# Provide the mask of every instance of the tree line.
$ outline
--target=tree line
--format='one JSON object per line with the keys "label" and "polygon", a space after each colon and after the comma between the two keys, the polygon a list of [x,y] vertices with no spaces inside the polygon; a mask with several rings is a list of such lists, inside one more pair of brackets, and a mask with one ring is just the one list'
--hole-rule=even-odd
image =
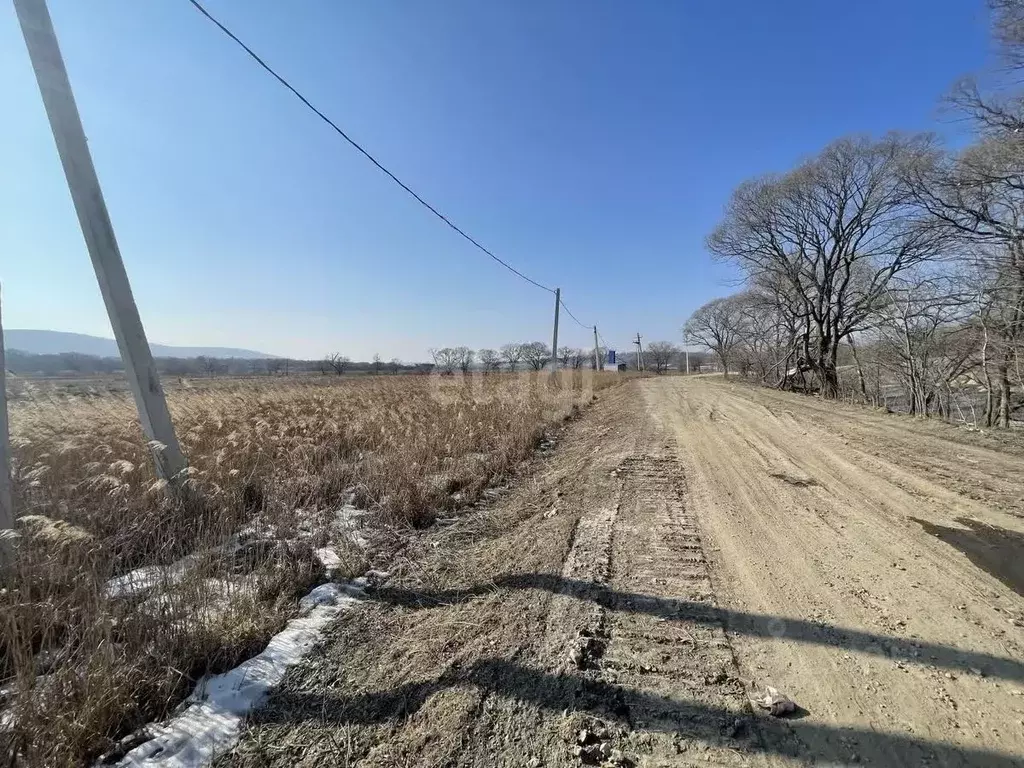
{"label": "tree line", "polygon": [[962,409],[978,407],[984,425],[1006,427],[1024,403],[1022,347],[1024,324],[1024,91],[1017,85],[1024,70],[1024,0],[989,0],[995,37],[1006,65],[997,80],[985,86],[970,77],[955,86],[946,101],[974,130],[969,146],[947,148],[934,135],[893,133],[880,138],[843,137],[788,172],[750,179],[734,191],[721,221],[708,238],[707,246],[715,258],[738,266],[746,279],[743,291],[702,305],[686,322],[687,337],[714,353],[724,371],[736,371],[778,387],[813,389],[832,399],[850,391],[875,402],[897,393],[910,413],[968,417]]}
{"label": "tree line", "polygon": [[[540,341],[522,343],[509,343],[497,348],[485,348],[474,350],[466,346],[435,348],[430,350],[433,370],[444,375],[451,375],[456,372],[467,373],[472,370],[481,370],[488,374],[502,371],[513,372],[518,370],[541,371],[552,361],[551,347]],[[674,367],[682,371],[684,353],[682,348],[670,342],[652,342],[644,351],[642,363],[645,369],[660,374]],[[607,349],[603,347],[593,348],[580,348],[561,346],[556,357],[559,367],[570,370],[606,368]],[[636,368],[636,352],[617,356],[617,362],[625,363],[630,370]],[[691,352],[691,370],[697,370],[706,362],[702,353]]]}
{"label": "tree line", "polygon": [[[554,359],[550,347],[542,342],[530,342],[505,344],[498,348],[483,348],[476,350],[465,346],[434,348],[429,350],[434,370],[445,375],[450,375],[457,371],[467,373],[472,370],[481,370],[488,374],[505,370],[512,372],[522,369],[536,371],[542,370]],[[597,368],[597,362],[593,349],[581,349],[564,346],[558,349],[557,359],[561,367],[570,369]],[[603,350],[597,353],[603,355]]]}
{"label": "tree line", "polygon": [[[202,356],[189,358],[161,357],[154,358],[159,374],[175,377],[251,376],[283,376],[305,374],[335,375],[368,374],[388,375],[468,372],[475,369],[494,374],[499,371],[542,370],[551,362],[550,348],[542,342],[504,344],[500,347],[475,350],[465,346],[429,349],[432,362],[406,363],[395,357],[386,361],[378,354],[369,361],[355,361],[342,353],[333,353],[316,360],[281,358],[221,358]],[[37,354],[9,348],[6,352],[6,367],[13,375],[61,377],[114,375],[123,373],[123,363],[119,357],[103,357],[77,353]],[[683,369],[682,349],[669,342],[653,342],[644,353],[644,368],[661,374],[674,366]],[[595,368],[595,349],[561,346],[556,357],[561,368],[575,370]],[[691,369],[697,372],[705,362],[701,353],[691,352]],[[631,369],[636,367],[635,353],[628,353],[617,358]],[[603,364],[606,359],[607,350],[601,346],[596,351]]]}
{"label": "tree line", "polygon": [[[423,364],[407,364],[395,358],[385,363],[376,355],[372,361],[354,362],[340,354],[317,360],[281,358],[221,358],[205,356],[187,358],[169,357],[156,357],[154,361],[160,374],[173,377],[246,376],[285,376],[297,374],[360,373],[407,373],[421,371]],[[119,357],[104,357],[75,353],[37,354],[9,348],[4,352],[7,371],[15,375],[60,377],[113,375],[123,373],[123,363]]]}

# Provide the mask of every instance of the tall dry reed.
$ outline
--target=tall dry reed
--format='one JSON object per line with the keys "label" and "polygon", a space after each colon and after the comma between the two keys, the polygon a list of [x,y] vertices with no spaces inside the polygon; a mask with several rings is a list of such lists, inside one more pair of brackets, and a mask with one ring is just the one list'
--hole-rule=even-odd
{"label": "tall dry reed", "polygon": [[[411,376],[226,383],[170,392],[169,404],[190,467],[181,491],[174,493],[155,478],[131,400],[124,394],[53,396],[42,390],[18,399],[11,414],[19,545],[0,573],[0,757],[25,765],[76,765],[112,749],[120,736],[165,713],[204,675],[229,668],[256,651],[294,613],[297,597],[325,575],[313,549],[326,543],[333,511],[349,500],[367,511],[368,525],[421,527],[474,501],[489,484],[510,473],[529,456],[550,426],[571,416],[595,390],[619,381],[613,374],[583,384],[578,374],[553,387],[546,377],[502,376],[461,380]],[[182,562],[187,568],[153,569],[153,583],[128,595],[110,593],[109,580],[132,569]],[[347,556],[342,570],[355,574],[366,567],[365,553],[341,541]]]}

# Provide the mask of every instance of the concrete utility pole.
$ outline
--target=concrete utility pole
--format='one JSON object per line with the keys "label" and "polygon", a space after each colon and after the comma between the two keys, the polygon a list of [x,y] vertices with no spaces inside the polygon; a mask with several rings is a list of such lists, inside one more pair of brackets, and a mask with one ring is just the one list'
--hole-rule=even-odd
{"label": "concrete utility pole", "polygon": [[593,328],[594,338],[595,371],[603,371],[603,362],[601,358],[598,340],[598,334],[596,324]]}
{"label": "concrete utility pole", "polygon": [[688,336],[684,329],[684,350],[686,370],[686,374],[690,373],[689,355],[688,344]]}
{"label": "concrete utility pole", "polygon": [[555,288],[555,295],[554,320],[553,330],[552,353],[552,375],[554,375],[558,368],[557,348],[558,342],[558,331],[560,304],[560,288]]}
{"label": "concrete utility pole", "polygon": [[636,339],[633,343],[637,345],[638,349],[637,356],[637,368],[638,372],[642,371],[644,370],[643,359],[643,352],[641,336],[638,331]]}
{"label": "concrete utility pole", "polygon": [[179,446],[149,346],[114,234],[45,0],[13,0],[80,224],[125,367],[145,435],[150,442],[158,475],[166,479],[172,479],[188,465]]}
{"label": "concrete utility pole", "polygon": [[0,531],[13,528],[14,515],[10,473],[11,459],[6,391],[6,373],[2,321],[2,308],[0,308]]}

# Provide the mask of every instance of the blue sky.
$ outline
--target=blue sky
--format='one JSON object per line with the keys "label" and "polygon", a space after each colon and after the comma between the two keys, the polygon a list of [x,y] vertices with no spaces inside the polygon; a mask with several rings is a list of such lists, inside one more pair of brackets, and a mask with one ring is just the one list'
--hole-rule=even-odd
{"label": "blue sky", "polygon": [[[733,0],[294,0],[207,0],[207,7],[392,170],[492,250],[542,283],[561,286],[571,311],[622,350],[637,329],[649,339],[678,340],[681,323],[699,303],[730,291],[736,274],[710,260],[703,243],[734,187],[749,176],[787,168],[841,134],[892,130],[947,130],[936,101],[956,77],[992,64],[983,0]],[[51,10],[122,251],[150,340],[164,343],[247,347],[284,355],[317,357],[327,352],[421,360],[432,345],[496,346],[511,340],[550,340],[551,297],[503,270],[433,218],[312,115],[183,0],[50,0]],[[0,162],[0,272],[5,326],[111,335],[12,7],[0,6]],[[562,342],[585,345],[590,336],[566,318]]]}

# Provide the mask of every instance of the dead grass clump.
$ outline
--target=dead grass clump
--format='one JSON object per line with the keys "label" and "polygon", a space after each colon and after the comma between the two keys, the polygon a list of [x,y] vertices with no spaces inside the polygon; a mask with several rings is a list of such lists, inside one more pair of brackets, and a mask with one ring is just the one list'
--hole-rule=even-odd
{"label": "dead grass clump", "polygon": [[[124,733],[163,716],[202,676],[226,670],[259,651],[295,611],[296,598],[326,576],[315,550],[327,544],[333,512],[349,501],[368,512],[367,521],[391,529],[429,525],[440,511],[447,515],[477,500],[489,484],[510,474],[531,454],[550,426],[573,416],[592,394],[570,375],[553,387],[546,377],[490,376],[464,382],[405,376],[305,380],[173,391],[168,397],[180,441],[190,463],[183,494],[172,494],[154,475],[130,397],[117,393],[96,397],[24,397],[14,404],[11,414],[15,495],[19,511],[19,546],[0,574],[0,761],[46,766],[77,765],[109,750]],[[367,567],[367,556],[352,539],[330,541],[339,556],[336,573],[355,576]],[[595,390],[619,381],[614,373],[597,381]]]}

